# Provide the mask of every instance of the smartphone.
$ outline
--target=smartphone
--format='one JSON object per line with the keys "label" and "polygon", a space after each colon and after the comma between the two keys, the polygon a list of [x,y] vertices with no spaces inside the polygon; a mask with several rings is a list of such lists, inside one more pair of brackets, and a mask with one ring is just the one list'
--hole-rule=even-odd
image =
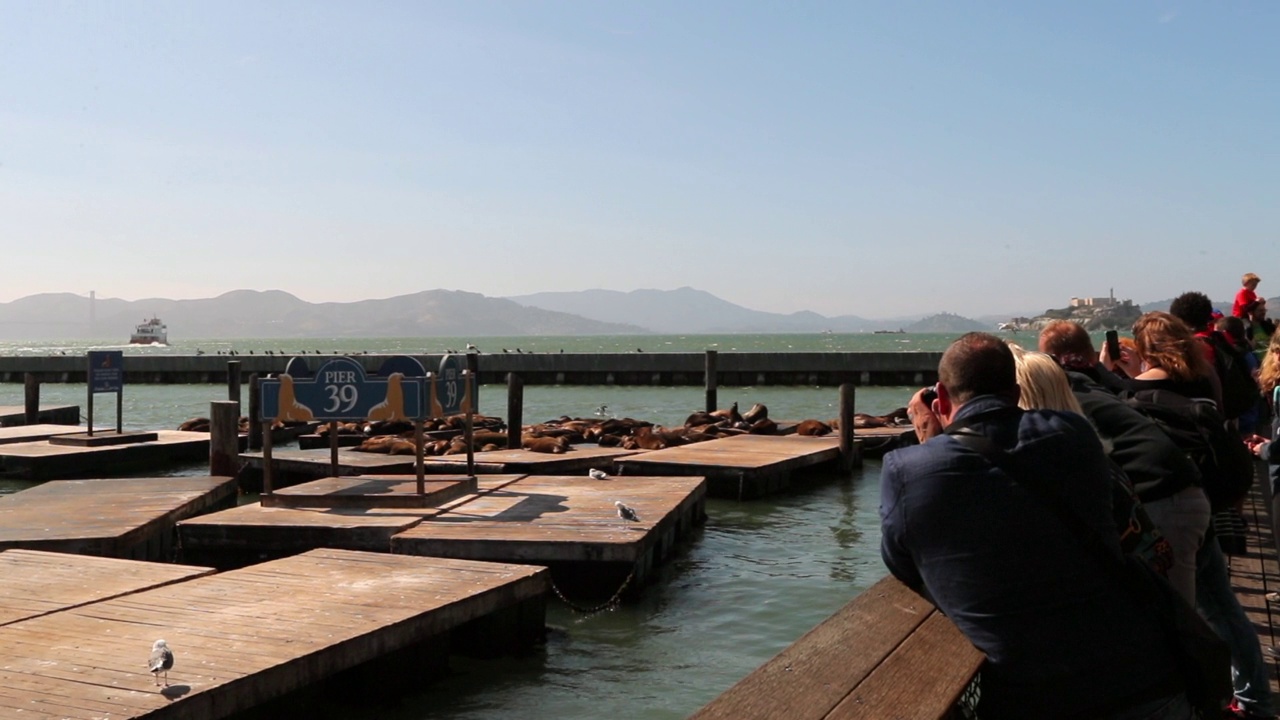
{"label": "smartphone", "polygon": [[1121,357],[1121,349],[1118,340],[1118,334],[1116,330],[1112,329],[1106,331],[1105,339],[1108,357],[1114,362],[1118,362]]}

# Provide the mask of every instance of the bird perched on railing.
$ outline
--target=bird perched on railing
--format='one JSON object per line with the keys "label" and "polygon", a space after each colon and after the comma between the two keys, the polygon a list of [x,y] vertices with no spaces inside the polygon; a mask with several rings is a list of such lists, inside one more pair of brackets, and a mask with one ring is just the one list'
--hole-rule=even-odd
{"label": "bird perched on railing", "polygon": [[617,509],[618,516],[623,520],[635,522],[640,520],[639,516],[635,509],[619,501],[615,501],[615,505]]}
{"label": "bird perched on railing", "polygon": [[160,685],[160,674],[164,673],[164,685],[168,687],[167,672],[174,666],[174,655],[163,639],[158,639],[153,645],[148,665],[150,671],[155,677],[156,686]]}

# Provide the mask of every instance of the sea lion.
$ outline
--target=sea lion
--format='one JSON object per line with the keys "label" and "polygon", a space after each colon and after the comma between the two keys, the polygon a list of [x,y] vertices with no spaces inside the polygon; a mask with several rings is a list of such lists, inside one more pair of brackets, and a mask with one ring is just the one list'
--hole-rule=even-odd
{"label": "sea lion", "polygon": [[803,436],[824,436],[832,432],[832,427],[826,423],[815,419],[807,419],[797,424],[795,434]]}
{"label": "sea lion", "polygon": [[385,421],[408,420],[404,407],[404,397],[402,383],[403,373],[395,372],[390,375],[387,380],[387,388],[385,400],[373,406],[368,415],[368,421]]}
{"label": "sea lion", "polygon": [[277,420],[283,421],[308,422],[314,420],[314,415],[310,408],[296,401],[293,377],[287,373],[279,374],[280,387],[279,391]]}

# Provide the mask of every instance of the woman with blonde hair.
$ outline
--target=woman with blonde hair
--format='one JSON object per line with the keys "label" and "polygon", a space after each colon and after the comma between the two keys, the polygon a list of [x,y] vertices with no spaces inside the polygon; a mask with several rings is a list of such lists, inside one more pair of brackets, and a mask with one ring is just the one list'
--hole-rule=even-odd
{"label": "woman with blonde hair", "polygon": [[1262,360],[1258,376],[1258,380],[1263,396],[1270,403],[1273,417],[1275,416],[1276,409],[1274,400],[1275,388],[1280,385],[1280,332],[1272,335],[1267,347],[1266,353]]}
{"label": "woman with blonde hair", "polygon": [[1021,392],[1019,407],[1026,409],[1047,409],[1074,412],[1084,416],[1084,411],[1073,393],[1065,372],[1051,356],[1041,352],[1028,350],[1010,341],[1009,345],[1015,358],[1017,382]]}

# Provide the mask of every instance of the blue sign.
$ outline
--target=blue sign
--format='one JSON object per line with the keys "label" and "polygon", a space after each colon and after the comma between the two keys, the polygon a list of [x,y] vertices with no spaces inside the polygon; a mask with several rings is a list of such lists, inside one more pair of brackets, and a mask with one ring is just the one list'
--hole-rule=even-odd
{"label": "blue sign", "polygon": [[116,392],[122,392],[123,384],[123,351],[88,351],[89,373],[88,381],[91,393]]}
{"label": "blue sign", "polygon": [[431,404],[432,417],[442,417],[466,412],[470,407],[467,379],[464,375],[466,363],[464,356],[455,354],[446,354],[442,358],[437,376],[432,386],[433,395]]}
{"label": "blue sign", "polygon": [[297,378],[288,373],[263,381],[261,389],[261,419],[274,419],[282,421],[312,421],[417,420],[423,418],[424,383],[422,378],[408,378],[398,371],[386,377],[367,377],[361,364],[346,356],[325,361],[311,377]]}

